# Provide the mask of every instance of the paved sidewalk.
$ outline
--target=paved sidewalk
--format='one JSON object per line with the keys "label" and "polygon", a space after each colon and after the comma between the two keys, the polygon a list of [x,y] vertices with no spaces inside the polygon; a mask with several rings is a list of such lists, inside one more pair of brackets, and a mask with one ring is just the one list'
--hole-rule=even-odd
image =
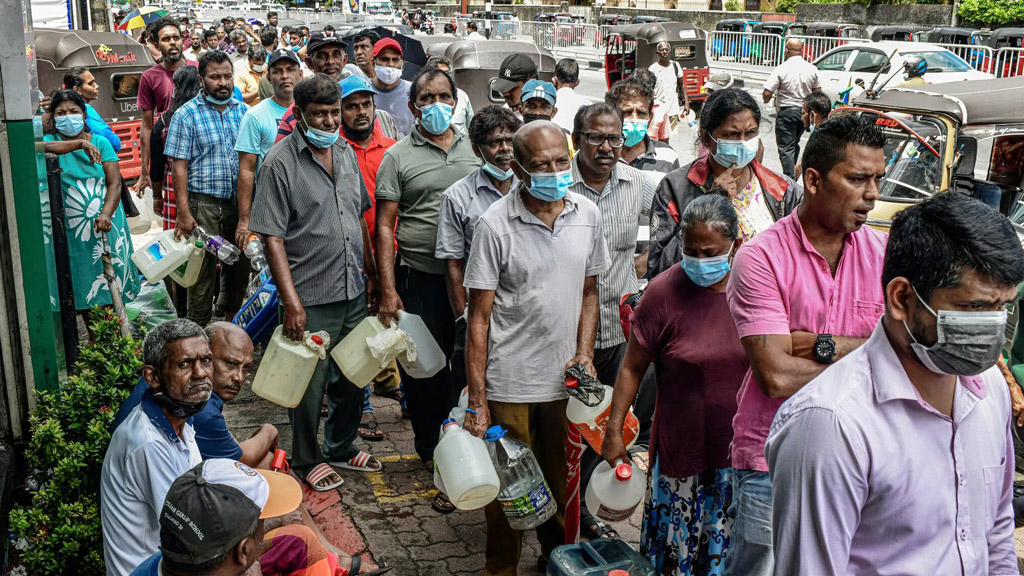
{"label": "paved sidewalk", "polygon": [[[373,396],[373,402],[380,429],[386,436],[385,441],[370,443],[358,439],[358,446],[380,459],[383,465],[382,472],[368,473],[338,470],[346,482],[339,490],[317,494],[305,487],[304,503],[327,538],[342,550],[354,554],[364,554],[396,566],[391,573],[399,576],[480,575],[484,564],[485,526],[483,511],[459,511],[443,516],[432,509],[431,502],[436,493],[432,472],[428,471],[413,451],[413,435],[409,422],[401,419],[397,402]],[[273,423],[281,431],[280,448],[290,450],[291,434],[286,410],[256,397],[247,386],[236,400],[225,407],[224,413],[231,430],[240,440],[249,437],[263,421]],[[519,570],[520,575],[537,574],[536,562],[540,549],[534,533],[529,531],[524,539],[523,555]],[[639,509],[630,522],[616,526],[623,538],[635,546],[639,540],[639,522],[643,511]]]}

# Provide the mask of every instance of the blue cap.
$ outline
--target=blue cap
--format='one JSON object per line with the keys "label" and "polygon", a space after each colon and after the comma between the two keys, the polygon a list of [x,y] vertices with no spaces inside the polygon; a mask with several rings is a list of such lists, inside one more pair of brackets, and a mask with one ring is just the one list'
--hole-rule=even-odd
{"label": "blue cap", "polygon": [[485,433],[484,440],[489,441],[495,441],[500,439],[505,436],[506,430],[500,426],[495,425],[487,429]]}
{"label": "blue cap", "polygon": [[556,90],[553,84],[535,79],[530,79],[523,87],[521,101],[524,102],[533,98],[543,98],[549,102],[554,107],[556,103]]}
{"label": "blue cap", "polygon": [[338,82],[342,92],[342,99],[359,92],[368,92],[374,94],[378,93],[373,87],[369,80],[363,78],[353,74]]}

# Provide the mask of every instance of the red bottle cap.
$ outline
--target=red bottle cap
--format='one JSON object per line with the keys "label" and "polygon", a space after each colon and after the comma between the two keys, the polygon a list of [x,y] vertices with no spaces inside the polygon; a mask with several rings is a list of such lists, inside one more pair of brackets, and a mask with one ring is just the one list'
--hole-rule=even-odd
{"label": "red bottle cap", "polygon": [[318,345],[318,346],[323,344],[323,338],[317,335],[312,335],[311,338],[314,344]]}
{"label": "red bottle cap", "polygon": [[621,463],[616,466],[614,471],[616,479],[621,482],[625,482],[631,479],[632,475],[632,468],[629,464]]}
{"label": "red bottle cap", "polygon": [[572,388],[577,388],[578,386],[578,380],[576,377],[570,376],[566,378],[566,383],[567,387]]}
{"label": "red bottle cap", "polygon": [[629,572],[625,570],[617,569],[619,570],[613,570],[608,573],[608,576],[630,576]]}

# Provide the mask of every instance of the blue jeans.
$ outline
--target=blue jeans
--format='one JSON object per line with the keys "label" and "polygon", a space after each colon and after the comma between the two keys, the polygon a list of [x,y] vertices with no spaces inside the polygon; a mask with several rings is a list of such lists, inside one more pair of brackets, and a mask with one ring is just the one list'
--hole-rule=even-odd
{"label": "blue jeans", "polygon": [[732,477],[733,497],[727,513],[734,519],[729,544],[729,552],[725,557],[724,576],[773,576],[774,560],[772,537],[772,499],[770,478],[768,473],[746,469],[736,469]]}

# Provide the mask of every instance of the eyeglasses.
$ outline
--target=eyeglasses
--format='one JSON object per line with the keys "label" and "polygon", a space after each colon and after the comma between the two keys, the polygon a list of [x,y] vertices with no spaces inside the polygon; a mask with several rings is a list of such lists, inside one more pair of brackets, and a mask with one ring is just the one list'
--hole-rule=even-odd
{"label": "eyeglasses", "polygon": [[587,143],[592,146],[601,146],[606,139],[612,148],[620,148],[624,143],[624,137],[620,134],[607,135],[598,133],[584,133],[583,136]]}

